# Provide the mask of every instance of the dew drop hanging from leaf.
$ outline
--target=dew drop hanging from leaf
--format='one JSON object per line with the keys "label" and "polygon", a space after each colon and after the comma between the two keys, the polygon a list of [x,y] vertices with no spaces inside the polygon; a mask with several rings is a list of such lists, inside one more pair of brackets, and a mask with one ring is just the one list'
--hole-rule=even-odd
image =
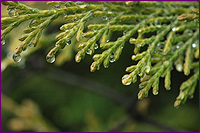
{"label": "dew drop hanging from leaf", "polygon": [[193,48],[196,48],[197,46],[196,42],[195,44],[194,42],[192,45]]}
{"label": "dew drop hanging from leaf", "polygon": [[182,64],[177,64],[176,66],[176,70],[180,72],[182,72],[183,68]]}
{"label": "dew drop hanging from leaf", "polygon": [[115,62],[115,58],[113,54],[110,56],[110,63],[111,63]]}
{"label": "dew drop hanging from leaf", "polygon": [[81,1],[79,1],[75,2],[76,5],[80,5],[85,4]]}
{"label": "dew drop hanging from leaf", "polygon": [[15,15],[15,10],[11,9],[8,11],[8,15],[11,17]]}
{"label": "dew drop hanging from leaf", "polygon": [[13,60],[16,62],[20,62],[21,60],[21,55],[19,54],[13,54]]}
{"label": "dew drop hanging from leaf", "polygon": [[108,21],[109,20],[107,16],[103,16],[102,19],[106,21]]}
{"label": "dew drop hanging from leaf", "polygon": [[126,76],[125,74],[122,78],[122,83],[125,85],[130,85],[132,81],[132,80],[131,76],[127,74]]}
{"label": "dew drop hanging from leaf", "polygon": [[5,45],[5,40],[1,40],[1,45]]}
{"label": "dew drop hanging from leaf", "polygon": [[66,45],[70,45],[71,44],[71,40],[67,40]]}
{"label": "dew drop hanging from leaf", "polygon": [[47,55],[46,58],[47,62],[52,63],[56,62],[55,61],[55,55]]}
{"label": "dew drop hanging from leaf", "polygon": [[34,46],[35,45],[31,42],[28,44],[29,48],[33,48]]}
{"label": "dew drop hanging from leaf", "polygon": [[94,49],[98,49],[98,44],[95,43],[95,45]]}
{"label": "dew drop hanging from leaf", "polygon": [[87,49],[86,54],[90,55],[91,54],[91,50],[89,49]]}

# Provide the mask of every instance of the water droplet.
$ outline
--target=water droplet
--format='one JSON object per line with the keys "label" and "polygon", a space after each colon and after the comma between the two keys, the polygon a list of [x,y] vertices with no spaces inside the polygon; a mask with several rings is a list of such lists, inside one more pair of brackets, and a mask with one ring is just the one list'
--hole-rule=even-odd
{"label": "water droplet", "polygon": [[106,21],[108,21],[109,20],[107,16],[103,16],[102,19]]}
{"label": "water droplet", "polygon": [[55,8],[60,8],[60,5],[58,4],[53,7]]}
{"label": "water droplet", "polygon": [[184,44],[182,41],[180,42],[176,45],[176,49],[180,48],[180,46]]}
{"label": "water droplet", "polygon": [[106,43],[110,42],[108,41],[110,40],[106,40]]}
{"label": "water droplet", "polygon": [[82,5],[84,3],[82,1],[78,1],[74,3],[77,5]]}
{"label": "water droplet", "polygon": [[139,89],[143,89],[143,87],[139,85]]}
{"label": "water droplet", "polygon": [[127,30],[123,31],[123,35],[125,35],[127,31],[125,31]]}
{"label": "water droplet", "polygon": [[182,72],[183,68],[183,67],[181,64],[177,64],[176,66],[176,70],[180,72]]}
{"label": "water droplet", "polygon": [[56,62],[55,61],[55,55],[47,55],[46,58],[47,62],[52,63]]}
{"label": "water droplet", "polygon": [[195,44],[194,42],[192,45],[193,48],[196,48],[197,46],[196,42]]}
{"label": "water droplet", "polygon": [[21,55],[19,54],[13,54],[13,60],[16,62],[20,62],[21,60]]}
{"label": "water droplet", "polygon": [[146,73],[149,73],[151,68],[149,67],[151,66],[146,66],[145,70],[146,68]]}
{"label": "water droplet", "polygon": [[67,40],[66,45],[70,45],[71,44],[71,40]]}
{"label": "water droplet", "polygon": [[77,21],[79,19],[77,18],[79,17],[75,16],[73,21]]}
{"label": "water droplet", "polygon": [[88,49],[87,48],[86,54],[90,55],[91,52],[90,51],[92,50]]}
{"label": "water droplet", "polygon": [[58,8],[57,10],[53,10],[52,9],[53,13],[57,13]]}
{"label": "water droplet", "polygon": [[161,55],[165,55],[167,54],[163,51],[161,51],[160,53]]}
{"label": "water droplet", "polygon": [[143,30],[139,29],[138,32],[141,32]]}
{"label": "water droplet", "polygon": [[154,89],[153,88],[153,93],[154,95],[158,95],[158,90]]}
{"label": "water droplet", "polygon": [[86,17],[88,18],[92,16],[94,14],[92,13],[88,13],[90,14]]}
{"label": "water droplet", "polygon": [[132,81],[132,80],[131,76],[127,74],[126,76],[125,74],[122,78],[122,83],[125,85],[130,85]]}
{"label": "water droplet", "polygon": [[190,95],[188,96],[189,98],[190,99],[194,98],[194,95]]}
{"label": "water droplet", "polygon": [[137,39],[133,38],[130,40],[135,42],[136,40]]}
{"label": "water droplet", "polygon": [[29,48],[33,48],[34,46],[34,45],[31,41],[28,45]]}
{"label": "water droplet", "polygon": [[102,7],[103,11],[106,11],[108,8],[109,7],[103,6]]}
{"label": "water droplet", "polygon": [[159,23],[159,22],[156,18],[154,22],[157,26]]}
{"label": "water droplet", "polygon": [[158,28],[161,28],[161,25],[157,25]]}
{"label": "water droplet", "polygon": [[1,45],[5,45],[5,40],[1,40]]}
{"label": "water droplet", "polygon": [[110,60],[110,63],[116,62],[115,61],[114,55],[111,55],[110,58],[109,62]]}
{"label": "water droplet", "polygon": [[81,5],[79,6],[82,10],[83,9],[88,6],[86,5]]}
{"label": "water droplet", "polygon": [[181,47],[178,45],[177,44],[176,49],[179,49]]}
{"label": "water droplet", "polygon": [[10,17],[15,16],[15,10],[11,9],[8,11],[8,14]]}
{"label": "water droplet", "polygon": [[31,22],[29,23],[29,27],[32,27],[35,23],[36,25],[36,20],[35,19],[31,20]]}
{"label": "water droplet", "polygon": [[186,29],[184,32],[184,34],[188,34],[186,35],[191,36],[193,35],[193,31],[189,29]]}
{"label": "water droplet", "polygon": [[98,44],[95,43],[94,49],[98,49]]}
{"label": "water droplet", "polygon": [[106,13],[111,14],[114,12],[109,11]]}
{"label": "water droplet", "polygon": [[128,7],[130,5],[130,1],[126,1],[125,3]]}
{"label": "water droplet", "polygon": [[173,26],[172,31],[176,31],[176,27],[174,27]]}
{"label": "water droplet", "polygon": [[141,77],[144,75],[144,72],[143,74],[142,72],[137,75]]}

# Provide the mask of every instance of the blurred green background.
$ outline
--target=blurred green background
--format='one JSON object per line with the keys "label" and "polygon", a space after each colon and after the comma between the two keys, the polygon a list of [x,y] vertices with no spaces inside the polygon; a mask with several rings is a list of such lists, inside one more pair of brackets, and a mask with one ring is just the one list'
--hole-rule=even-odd
{"label": "blurred green background", "polygon": [[[10,53],[12,53],[15,47],[20,43],[17,39],[22,33],[27,24],[23,23],[20,27],[11,32],[7,37],[5,46],[1,46],[1,101],[1,127],[3,132],[12,131],[49,131],[47,132],[59,131],[70,132],[68,131],[78,132],[82,131],[93,132],[113,131],[124,132],[145,132],[184,131],[197,132],[199,129],[199,89],[197,88],[193,99],[190,99],[178,109],[174,108],[173,105],[176,97],[179,93],[179,88],[182,82],[188,79],[181,73],[172,70],[172,90],[166,91],[163,86],[163,79],[160,80],[160,87],[159,94],[154,97],[150,91],[149,97],[143,100],[137,100],[137,94],[139,90],[138,86],[139,82],[129,86],[122,85],[121,78],[125,73],[126,67],[134,63],[130,58],[132,54],[133,45],[126,45],[119,60],[115,63],[111,64],[108,69],[102,68],[92,74],[89,70],[92,60],[91,56],[86,55],[85,59],[79,63],[75,63],[74,58],[75,54],[73,48],[65,47],[63,51],[67,53],[65,56],[59,56],[56,64],[50,64],[46,62],[45,57],[49,50],[54,46],[55,40],[55,36],[59,31],[59,27],[64,21],[59,19],[48,27],[39,44],[41,48],[30,49],[20,63],[17,64],[12,61]],[[33,7],[38,7],[44,8],[45,2],[25,2]],[[7,16],[7,9],[2,5],[1,14],[2,17]],[[63,65],[64,59],[66,61]]]}

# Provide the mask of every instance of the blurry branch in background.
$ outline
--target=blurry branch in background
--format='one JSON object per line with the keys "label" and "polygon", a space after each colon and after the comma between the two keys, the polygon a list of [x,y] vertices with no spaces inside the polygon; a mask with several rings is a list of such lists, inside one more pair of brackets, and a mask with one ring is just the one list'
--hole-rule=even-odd
{"label": "blurry branch in background", "polygon": [[[124,108],[127,112],[127,116],[123,120],[118,123],[114,125],[109,129],[106,131],[121,131],[128,124],[132,121],[143,123],[146,123],[155,127],[163,131],[178,131],[168,126],[165,124],[159,123],[154,120],[150,119],[146,114],[150,105],[149,101],[148,99],[138,100],[135,95],[133,97],[129,98],[123,94],[122,94],[111,88],[100,83],[75,74],[69,73],[54,67],[49,67],[46,72],[45,70],[44,72],[43,66],[39,65],[35,66],[32,66],[32,68],[20,73],[20,75],[23,73],[23,77],[27,77],[25,78],[26,79],[17,77],[17,79],[22,80],[28,80],[32,74],[39,71],[43,75],[48,79],[49,79],[60,82],[63,84],[71,85],[80,87],[85,90],[91,92],[109,99],[115,102],[121,106],[124,106]],[[19,115],[15,113],[15,109],[20,107],[13,101],[2,94],[2,107],[6,109],[11,112],[17,116]],[[12,87],[17,85],[19,83],[24,82],[22,81],[13,82],[11,79],[12,82]],[[36,115],[38,112],[37,107],[33,107],[34,109],[32,110],[36,110]],[[7,86],[5,90],[9,90],[9,86]],[[12,78],[16,79],[16,76]],[[11,84],[11,83],[8,82],[7,84]],[[6,86],[5,83],[4,86]],[[16,128],[15,131],[17,131]],[[36,63],[39,64],[41,63]],[[19,116],[21,115],[20,113]],[[39,130],[41,129],[36,129]]]}
{"label": "blurry branch in background", "polygon": [[80,76],[76,75],[72,73],[66,72],[62,70],[54,68],[49,68],[44,74],[46,77],[55,81],[63,82],[63,83],[72,85],[81,87],[82,88],[95,93],[103,96],[107,98],[117,102],[123,105],[128,106],[129,102],[129,99],[124,95],[98,82],[93,81]]}
{"label": "blurry branch in background", "polygon": [[27,100],[23,100],[21,105],[19,105],[14,101],[8,97],[1,93],[1,104],[2,108],[15,115],[16,117],[10,119],[8,123],[8,127],[10,130],[17,131],[23,131],[30,130],[36,132],[54,132],[59,131],[53,125],[46,121],[44,117],[41,114],[36,104],[31,100],[25,99]]}
{"label": "blurry branch in background", "polygon": [[120,93],[115,90],[108,87],[98,82],[93,81],[81,76],[67,72],[54,68],[50,68],[44,75],[48,78],[57,81],[61,82],[65,84],[69,84],[71,85],[78,86],[84,89],[105,97],[112,100],[112,101],[116,102],[125,107],[125,109],[127,112],[127,117],[116,125],[107,130],[110,132],[113,131],[119,131],[125,127],[131,120],[148,124],[153,126],[163,131],[165,131],[176,132],[177,130],[170,127],[165,124],[163,124],[149,118],[145,115],[149,107],[150,102],[146,99],[139,101],[136,97],[128,98],[124,95]]}

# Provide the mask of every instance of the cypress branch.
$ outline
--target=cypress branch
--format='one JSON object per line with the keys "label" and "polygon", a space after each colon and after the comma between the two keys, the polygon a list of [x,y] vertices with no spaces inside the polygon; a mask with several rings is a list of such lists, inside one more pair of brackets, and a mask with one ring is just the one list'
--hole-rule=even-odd
{"label": "cypress branch", "polygon": [[[174,105],[175,107],[179,107],[181,103],[186,101],[188,96],[192,96],[195,90],[197,83],[199,72],[198,68],[199,63],[195,60],[199,58],[199,40],[198,36],[199,16],[198,2],[174,2],[134,1],[107,1],[102,2],[70,1],[51,1],[46,4],[52,8],[46,10],[42,10],[30,7],[19,2],[13,1],[2,1],[2,4],[8,7],[9,17],[1,18],[1,44],[6,45],[6,35],[23,23],[29,21],[29,25],[24,29],[24,33],[19,39],[21,42],[15,50],[13,56],[13,60],[18,63],[22,60],[21,53],[33,47],[36,48],[41,36],[43,31],[54,21],[61,17],[66,22],[59,28],[62,32],[56,35],[57,42],[46,56],[46,60],[51,63],[56,62],[56,56],[61,57],[70,55],[63,52],[66,48],[70,54],[75,47],[78,50],[74,60],[79,63],[88,53],[94,60],[90,67],[90,71],[93,72],[100,69],[101,64],[106,68],[108,68],[110,63],[113,63],[120,59],[120,56],[125,46],[130,44],[134,46],[133,54],[131,58],[138,63],[125,68],[127,73],[122,78],[122,83],[125,85],[129,85],[136,82],[139,77],[141,82],[139,86],[141,89],[138,94],[138,98],[141,99],[148,96],[149,91],[152,87],[153,94],[157,95],[159,91],[159,79],[164,77],[166,90],[174,89],[171,86],[171,72],[175,66],[178,72],[184,72],[184,74],[190,78],[180,86],[180,93]],[[110,41],[115,34],[116,31],[123,34],[114,41]],[[95,53],[98,48],[102,49],[102,53]],[[67,58],[66,56],[65,59],[59,61],[61,65]],[[93,23],[94,20],[99,22],[97,23]],[[189,76],[192,72],[193,76]]]}

